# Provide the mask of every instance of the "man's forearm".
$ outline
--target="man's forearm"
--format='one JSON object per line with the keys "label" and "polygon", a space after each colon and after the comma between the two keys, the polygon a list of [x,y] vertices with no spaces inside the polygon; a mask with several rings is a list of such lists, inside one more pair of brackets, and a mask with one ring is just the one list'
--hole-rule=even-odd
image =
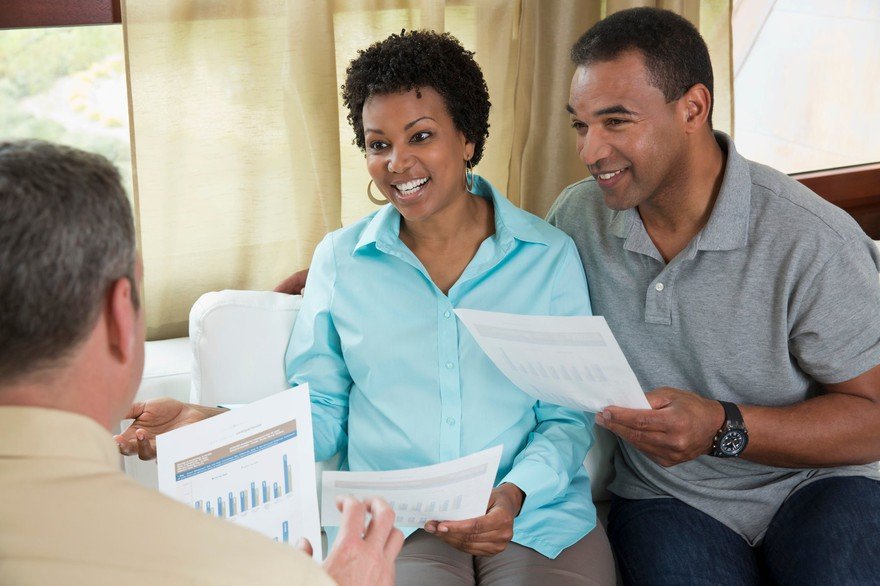
{"label": "man's forearm", "polygon": [[827,467],[874,462],[880,460],[880,403],[868,398],[845,394],[829,393],[789,406],[782,407],[740,406],[749,434],[749,443],[741,458],[773,466],[795,468]]}

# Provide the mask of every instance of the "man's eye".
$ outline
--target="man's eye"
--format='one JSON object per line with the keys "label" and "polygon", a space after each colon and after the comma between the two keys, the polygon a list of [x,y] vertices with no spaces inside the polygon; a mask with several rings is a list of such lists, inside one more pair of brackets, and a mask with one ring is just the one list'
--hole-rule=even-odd
{"label": "man's eye", "polygon": [[586,124],[580,121],[574,121],[571,123],[571,127],[576,130],[579,131],[585,130],[588,126]]}
{"label": "man's eye", "polygon": [[421,142],[427,139],[431,136],[431,132],[423,131],[417,133],[412,137],[411,142]]}
{"label": "man's eye", "polygon": [[623,124],[627,122],[627,120],[621,119],[610,119],[607,121],[607,125],[612,126],[618,126]]}

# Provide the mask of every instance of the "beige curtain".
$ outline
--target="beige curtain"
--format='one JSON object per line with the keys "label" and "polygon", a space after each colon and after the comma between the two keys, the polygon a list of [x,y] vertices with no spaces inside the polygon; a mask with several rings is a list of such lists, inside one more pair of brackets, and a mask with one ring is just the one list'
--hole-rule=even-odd
{"label": "beige curtain", "polygon": [[123,0],[123,15],[128,63],[136,211],[145,270],[145,296],[149,339],[186,335],[188,309],[202,292],[226,288],[268,289],[292,271],[307,265],[316,242],[326,233],[375,209],[365,197],[368,174],[340,104],[339,91],[347,64],[361,48],[402,29],[426,28],[451,32],[475,53],[487,79],[493,107],[486,153],[477,170],[523,208],[542,216],[562,188],[586,174],[574,151],[565,108],[572,71],[567,52],[578,36],[605,14],[646,3],[678,11],[698,25],[709,43],[716,71],[715,128],[731,129],[730,34],[730,0],[687,0],[647,2],[613,0],[257,0]]}

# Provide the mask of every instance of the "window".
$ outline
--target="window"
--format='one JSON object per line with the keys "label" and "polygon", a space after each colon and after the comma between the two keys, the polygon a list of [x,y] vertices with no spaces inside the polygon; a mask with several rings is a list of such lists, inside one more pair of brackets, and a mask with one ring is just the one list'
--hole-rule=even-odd
{"label": "window", "polygon": [[[100,153],[115,163],[122,173],[125,184],[131,194],[131,157],[123,37],[119,17],[118,3],[102,0],[75,3],[47,0],[43,2],[8,2],[0,19],[0,36],[0,138],[37,138],[57,142]],[[54,26],[85,24],[93,26]]]}
{"label": "window", "polygon": [[790,173],[840,167],[880,161],[880,117],[876,106],[880,103],[880,3],[875,0],[851,0],[847,2],[828,2],[824,0],[734,0],[732,21],[735,106],[735,135],[738,149],[747,157]]}

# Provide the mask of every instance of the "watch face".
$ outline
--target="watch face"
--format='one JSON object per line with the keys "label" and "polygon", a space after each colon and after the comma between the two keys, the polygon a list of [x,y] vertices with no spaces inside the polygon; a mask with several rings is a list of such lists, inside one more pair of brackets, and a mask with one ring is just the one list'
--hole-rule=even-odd
{"label": "watch face", "polygon": [[733,429],[735,430],[728,430],[720,439],[718,443],[718,451],[727,456],[735,456],[742,452],[747,441],[745,434],[740,430]]}

